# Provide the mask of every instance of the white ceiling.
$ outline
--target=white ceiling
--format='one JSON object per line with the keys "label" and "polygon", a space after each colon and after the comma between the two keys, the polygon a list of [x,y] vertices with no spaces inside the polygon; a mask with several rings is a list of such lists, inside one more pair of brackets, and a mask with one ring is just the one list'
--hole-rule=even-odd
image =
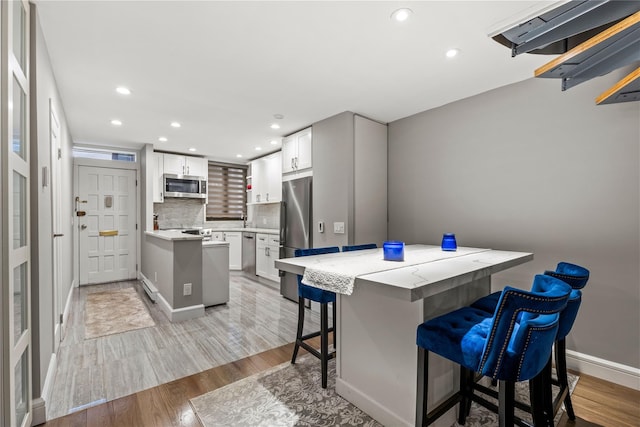
{"label": "white ceiling", "polygon": [[[413,2],[391,1],[248,2],[194,1],[70,1],[38,0],[36,5],[71,134],[75,143],[137,148],[149,142],[157,149],[187,153],[192,146],[198,154],[222,161],[242,162],[279,148],[269,143],[327,117],[348,110],[386,123],[533,76],[533,70],[551,58],[525,54],[512,59],[509,50],[487,37],[491,29],[524,11],[550,5],[544,1],[429,1]],[[410,20],[402,24],[390,20],[391,13],[401,6],[414,10]],[[445,58],[445,50],[454,47],[462,52],[454,59]],[[122,84],[133,91],[129,96],[118,95],[114,89]],[[110,121],[117,118],[124,123],[119,127],[111,126]],[[175,120],[183,125],[177,130],[168,125]],[[274,121],[282,125],[278,131],[269,128]],[[168,142],[157,142],[160,136],[168,137]],[[274,114],[282,114],[284,118],[276,121]]]}

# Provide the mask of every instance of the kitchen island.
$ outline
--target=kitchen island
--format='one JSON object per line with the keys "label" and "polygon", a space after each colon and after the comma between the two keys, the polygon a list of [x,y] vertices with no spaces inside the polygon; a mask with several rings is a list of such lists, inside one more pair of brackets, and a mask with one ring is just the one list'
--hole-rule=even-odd
{"label": "kitchen island", "polygon": [[[203,265],[203,247],[202,236],[183,233],[179,231],[161,230],[157,231],[146,231],[143,236],[141,277],[145,290],[151,299],[157,302],[162,310],[172,322],[181,321],[203,316],[205,307],[204,299],[208,292],[202,288],[214,283],[227,288],[226,294],[228,299],[229,276],[228,269],[228,253],[229,243],[222,241],[216,241],[206,242],[209,250],[213,244],[222,258],[221,263],[209,259],[205,261],[208,265]],[[225,302],[223,292],[221,296],[216,295],[214,301]],[[207,277],[203,277],[203,266],[207,272]],[[214,263],[217,268],[208,268]]]}
{"label": "kitchen island", "polygon": [[[405,262],[383,261],[383,249],[377,249],[277,260],[276,265],[280,270],[303,275],[306,269],[353,278],[352,294],[337,293],[337,339],[336,392],[385,425],[402,426],[415,426],[416,399],[417,363],[416,328],[426,320],[468,304],[491,291],[491,275],[533,259],[533,254],[474,248],[459,248],[456,252],[444,253],[439,246],[411,245],[405,247]],[[458,372],[451,362],[432,356],[430,372],[429,408],[457,390]],[[452,409],[448,415],[441,417],[435,425],[449,426],[456,420]]]}

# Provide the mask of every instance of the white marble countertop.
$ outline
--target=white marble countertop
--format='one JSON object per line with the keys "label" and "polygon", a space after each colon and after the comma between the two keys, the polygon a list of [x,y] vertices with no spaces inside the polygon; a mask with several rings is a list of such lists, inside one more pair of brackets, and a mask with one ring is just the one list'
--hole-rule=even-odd
{"label": "white marble countertop", "polygon": [[145,235],[151,236],[165,240],[177,241],[184,240],[202,240],[202,236],[183,233],[181,231],[169,230],[157,230],[153,231],[145,231]]}
{"label": "white marble countertop", "polygon": [[[258,228],[247,227],[245,228],[228,228],[211,228],[212,232],[223,231],[223,232],[227,231],[232,232],[236,231],[239,232],[253,232],[267,234],[274,234],[276,235],[280,233],[280,229]],[[203,227],[206,228],[208,227]]]}
{"label": "white marble countertop", "polygon": [[349,258],[352,263],[362,266],[371,265],[371,271],[360,268],[355,276],[355,286],[367,285],[381,287],[382,291],[407,301],[416,301],[490,275],[533,259],[533,253],[502,251],[489,249],[467,248],[459,248],[461,256],[445,257],[435,257],[427,255],[422,263],[410,256],[413,253],[441,252],[440,246],[420,245],[407,245],[405,249],[405,262],[389,261],[391,267],[381,272],[378,265],[383,257],[382,248],[334,254],[281,259],[275,261],[276,268],[295,274],[303,275],[306,268],[322,270],[323,266],[328,266],[328,271],[335,271],[338,258]]}

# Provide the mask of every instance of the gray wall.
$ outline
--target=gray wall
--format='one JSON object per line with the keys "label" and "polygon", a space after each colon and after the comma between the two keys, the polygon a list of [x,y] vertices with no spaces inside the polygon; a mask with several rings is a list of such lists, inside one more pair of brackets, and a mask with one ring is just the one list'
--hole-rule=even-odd
{"label": "gray wall", "polygon": [[[352,213],[354,152],[353,147],[354,128],[353,113],[345,112],[316,123],[312,125],[313,197],[313,222],[312,226],[313,234],[313,247],[339,246],[348,244],[350,211]],[[333,222],[345,222],[345,234],[333,234]],[[319,233],[317,225],[320,220],[325,222],[325,233]]]}
{"label": "gray wall", "polygon": [[577,321],[567,340],[568,349],[640,369],[640,342],[638,328],[640,321],[639,186],[640,102],[597,107],[593,100],[623,76],[623,72],[615,72],[563,92],[557,80],[531,79],[393,122],[389,126],[389,237],[406,241],[439,244],[443,232],[455,232],[459,245],[534,252],[536,260],[496,276],[492,287],[499,289],[508,284],[529,289],[533,275],[554,268],[559,260],[576,263],[591,269],[591,278],[583,294],[583,301]]}
{"label": "gray wall", "polygon": [[[71,154],[72,140],[68,128],[62,104],[41,29],[34,12],[31,23],[32,38],[35,43],[35,52],[32,48],[31,136],[32,186],[31,198],[32,208],[31,214],[32,226],[32,328],[34,333],[32,354],[33,366],[33,398],[40,396],[54,348],[54,319],[56,315],[53,305],[52,227],[51,180],[49,186],[42,188],[42,169],[46,166],[51,179],[51,155],[49,119],[49,104],[53,105],[60,121],[60,137],[62,148],[62,230],[58,231],[64,234],[61,245],[63,254],[73,254],[72,201],[72,159]],[[62,277],[59,293],[61,307],[57,310],[63,310],[72,285],[73,277],[71,256],[63,257],[61,265]],[[32,4],[32,11],[37,8]]]}

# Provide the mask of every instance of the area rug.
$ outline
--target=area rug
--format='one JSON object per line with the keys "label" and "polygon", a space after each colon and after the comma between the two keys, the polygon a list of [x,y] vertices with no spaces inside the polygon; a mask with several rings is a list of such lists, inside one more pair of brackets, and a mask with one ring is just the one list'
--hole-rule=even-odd
{"label": "area rug", "polygon": [[139,296],[133,288],[120,289],[86,294],[85,311],[85,339],[89,339],[154,326],[154,322]]}
{"label": "area rug", "polygon": [[[314,426],[359,426],[366,427],[381,426],[381,424],[335,393],[335,359],[329,362],[328,389],[321,389],[321,378],[320,363],[316,358],[306,355],[299,358],[296,364],[292,365],[288,362],[189,400],[201,423],[206,427],[232,426],[271,427]],[[474,403],[465,426],[470,427],[480,426],[485,427],[498,426],[497,415]],[[519,400],[528,402],[528,387],[526,382],[518,384],[516,392]],[[571,377],[570,382],[572,391],[578,377]],[[517,414],[527,419],[526,414]],[[557,421],[562,414],[559,410]]]}

